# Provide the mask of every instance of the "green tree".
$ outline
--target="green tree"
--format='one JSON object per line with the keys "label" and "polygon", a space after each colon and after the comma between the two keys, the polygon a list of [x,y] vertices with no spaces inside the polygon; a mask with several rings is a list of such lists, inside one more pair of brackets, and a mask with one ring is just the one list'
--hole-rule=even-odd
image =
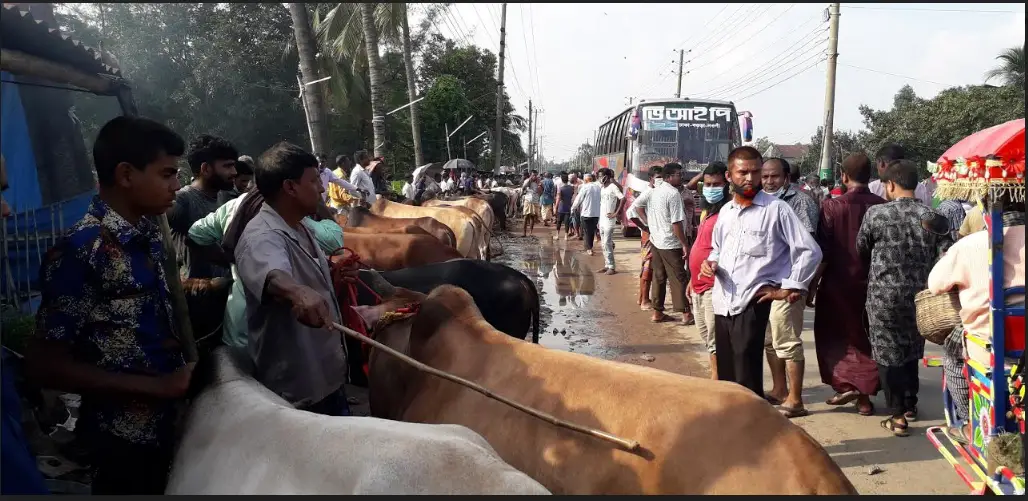
{"label": "green tree", "polygon": [[754,143],[754,147],[762,154],[766,154],[767,151],[773,144],[768,137],[762,137],[757,139]]}
{"label": "green tree", "polygon": [[1025,116],[1023,89],[1015,87],[967,86],[946,89],[930,100],[918,98],[893,100],[903,105],[889,110],[875,110],[867,106],[859,107],[867,131],[862,133],[861,141],[866,151],[872,153],[886,143],[895,142],[903,145],[909,157],[922,167],[921,177],[927,176],[925,161],[934,161],[951,146],[967,136],[994,125]]}
{"label": "green tree", "polygon": [[1000,62],[999,66],[988,71],[986,75],[985,83],[994,78],[1000,80],[1003,85],[1015,87],[1023,90],[1025,83],[1025,67],[1024,46],[1009,48],[996,57]]}
{"label": "green tree", "polygon": [[306,3],[286,3],[287,7],[291,16],[299,62],[299,67],[302,81],[300,93],[305,101],[308,126],[310,131],[312,146],[316,153],[327,153],[328,130],[326,118],[327,110],[324,99],[324,92],[319,88],[312,88],[306,84],[320,80],[319,67],[316,56],[318,48],[311,26],[308,9]]}
{"label": "green tree", "polygon": [[[843,160],[850,154],[859,151],[863,151],[863,147],[858,133],[847,131],[837,131],[833,132],[833,147],[830,154],[835,178],[839,179],[839,169]],[[824,140],[824,127],[818,127],[817,132],[811,137],[809,149],[798,166],[801,174],[818,173],[820,165]]]}

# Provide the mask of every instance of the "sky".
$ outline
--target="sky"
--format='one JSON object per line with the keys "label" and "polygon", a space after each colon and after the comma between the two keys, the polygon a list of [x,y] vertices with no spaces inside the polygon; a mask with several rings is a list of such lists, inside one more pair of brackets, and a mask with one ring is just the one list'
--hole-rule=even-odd
{"label": "sky", "polygon": [[[538,133],[541,152],[547,159],[569,159],[581,143],[592,140],[595,128],[627,107],[630,99],[673,97],[676,89],[679,50],[685,50],[682,97],[733,100],[738,110],[753,113],[754,135],[782,144],[807,143],[824,117],[828,28],[825,13],[828,4],[511,4],[507,6],[505,87],[518,113],[527,117],[529,98],[540,109]],[[1025,4],[950,3],[894,4],[841,4],[834,130],[860,130],[863,122],[857,108],[864,103],[876,109],[890,109],[894,94],[905,84],[911,85],[919,97],[930,98],[947,87],[984,83],[984,73],[998,64],[995,57],[1005,49],[1025,44]],[[442,35],[498,52],[501,4],[457,3],[432,27]]]}

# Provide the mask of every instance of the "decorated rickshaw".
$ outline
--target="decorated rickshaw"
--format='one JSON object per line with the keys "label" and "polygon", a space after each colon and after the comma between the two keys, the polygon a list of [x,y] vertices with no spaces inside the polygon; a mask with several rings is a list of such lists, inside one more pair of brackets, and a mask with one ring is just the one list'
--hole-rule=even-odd
{"label": "decorated rickshaw", "polygon": [[1024,286],[1003,289],[1004,204],[1025,201],[1025,119],[1018,119],[989,128],[967,137],[946,151],[936,163],[928,163],[937,185],[936,196],[940,199],[959,200],[977,204],[982,211],[989,234],[990,282],[990,329],[984,334],[964,331],[964,376],[968,379],[969,401],[955,402],[943,381],[943,397],[947,427],[963,427],[968,423],[957,420],[956,406],[963,405],[970,424],[970,434],[965,445],[948,433],[946,427],[932,427],[927,430],[928,438],[975,494],[1024,495],[1024,352],[1025,340],[1024,301],[1012,305],[1011,296],[1024,296]]}

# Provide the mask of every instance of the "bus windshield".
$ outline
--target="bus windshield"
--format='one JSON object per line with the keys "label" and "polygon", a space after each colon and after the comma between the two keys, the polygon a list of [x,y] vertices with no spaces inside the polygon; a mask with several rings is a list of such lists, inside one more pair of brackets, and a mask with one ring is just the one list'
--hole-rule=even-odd
{"label": "bus windshield", "polygon": [[737,142],[737,116],[734,108],[700,103],[668,103],[664,104],[641,105],[640,110],[641,127],[636,140],[633,164],[639,168],[675,161],[685,166],[691,164],[705,165],[717,160],[726,161],[729,153]]}

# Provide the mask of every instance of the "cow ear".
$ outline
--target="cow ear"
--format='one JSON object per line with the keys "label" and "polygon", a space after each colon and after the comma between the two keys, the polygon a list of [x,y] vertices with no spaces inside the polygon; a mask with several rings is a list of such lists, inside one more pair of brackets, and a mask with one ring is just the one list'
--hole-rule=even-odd
{"label": "cow ear", "polygon": [[385,312],[385,308],[383,305],[365,306],[358,305],[352,307],[355,312],[357,312],[364,322],[367,328],[372,328],[381,318]]}

